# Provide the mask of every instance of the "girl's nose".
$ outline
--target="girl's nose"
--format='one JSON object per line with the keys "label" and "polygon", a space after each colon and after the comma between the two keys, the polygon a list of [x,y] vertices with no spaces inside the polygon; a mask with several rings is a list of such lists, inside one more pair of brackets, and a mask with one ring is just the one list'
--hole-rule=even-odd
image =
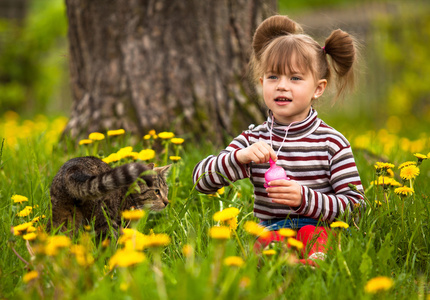
{"label": "girl's nose", "polygon": [[278,81],[277,90],[287,90],[288,88],[288,83],[286,79],[284,78],[282,78]]}

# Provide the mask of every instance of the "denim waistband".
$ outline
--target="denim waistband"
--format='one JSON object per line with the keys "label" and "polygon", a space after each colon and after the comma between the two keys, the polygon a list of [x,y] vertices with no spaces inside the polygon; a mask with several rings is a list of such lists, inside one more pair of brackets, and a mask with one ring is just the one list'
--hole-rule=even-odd
{"label": "denim waistband", "polygon": [[279,219],[261,220],[260,225],[264,226],[268,230],[272,231],[281,229],[282,228],[289,228],[297,230],[307,225],[312,225],[316,226],[320,222],[316,219],[309,218],[305,217],[300,218]]}

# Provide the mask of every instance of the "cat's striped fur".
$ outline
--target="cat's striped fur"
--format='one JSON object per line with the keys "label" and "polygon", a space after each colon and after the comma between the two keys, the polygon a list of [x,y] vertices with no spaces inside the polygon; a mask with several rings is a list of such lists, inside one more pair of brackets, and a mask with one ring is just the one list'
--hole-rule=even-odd
{"label": "cat's striped fur", "polygon": [[[84,225],[93,222],[95,231],[99,234],[103,234],[107,232],[110,223],[113,228],[117,229],[121,223],[121,211],[130,209],[131,207],[140,208],[145,207],[152,210],[162,210],[169,202],[167,198],[168,190],[166,179],[170,166],[155,168],[151,165],[136,163],[127,164],[113,168],[98,158],[89,156],[74,158],[66,162],[54,177],[51,188],[52,217],[47,229],[58,228],[62,231],[75,230]],[[140,191],[127,195],[128,188],[139,177],[143,179],[138,181]],[[106,220],[105,214],[110,217]]]}

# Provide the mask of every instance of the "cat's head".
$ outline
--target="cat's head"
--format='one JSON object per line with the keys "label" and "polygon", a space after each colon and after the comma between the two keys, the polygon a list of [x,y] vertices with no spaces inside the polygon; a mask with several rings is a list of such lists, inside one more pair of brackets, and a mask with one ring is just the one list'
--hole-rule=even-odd
{"label": "cat's head", "polygon": [[140,193],[135,193],[130,196],[132,201],[131,205],[137,208],[141,208],[150,210],[154,211],[158,211],[162,210],[169,204],[168,195],[168,185],[166,181],[171,165],[168,165],[160,167],[154,167],[153,163],[148,165],[153,171],[153,183],[149,186],[144,183],[139,183]]}

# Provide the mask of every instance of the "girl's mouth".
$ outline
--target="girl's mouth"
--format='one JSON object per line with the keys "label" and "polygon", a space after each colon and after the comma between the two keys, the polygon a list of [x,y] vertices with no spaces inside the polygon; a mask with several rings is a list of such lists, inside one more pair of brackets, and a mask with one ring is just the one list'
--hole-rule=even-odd
{"label": "girl's mouth", "polygon": [[284,103],[292,102],[292,100],[287,98],[279,97],[275,99],[275,102],[279,102]]}

